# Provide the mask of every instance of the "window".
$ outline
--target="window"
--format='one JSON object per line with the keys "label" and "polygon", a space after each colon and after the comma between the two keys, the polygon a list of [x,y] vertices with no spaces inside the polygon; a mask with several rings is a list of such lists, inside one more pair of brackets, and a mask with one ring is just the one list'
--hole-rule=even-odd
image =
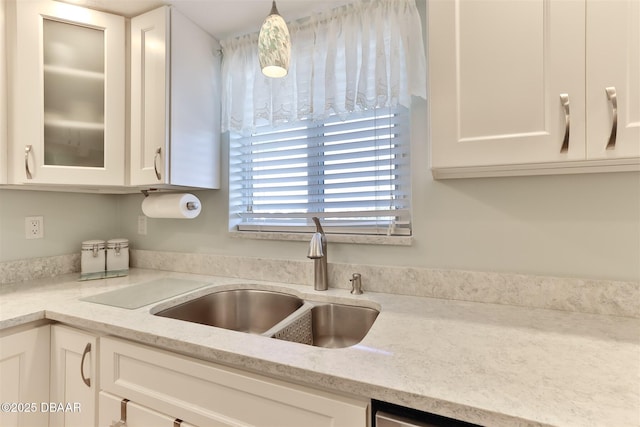
{"label": "window", "polygon": [[319,217],[327,233],[383,235],[411,235],[410,212],[409,109],[399,106],[379,108],[348,114],[345,119],[335,115],[321,121],[302,120],[290,125],[258,127],[250,136],[231,133],[230,162],[230,214],[232,223],[241,231],[271,231],[275,232],[310,231],[313,216]]}
{"label": "window", "polygon": [[412,97],[426,98],[426,63],[421,22],[415,0],[367,0],[350,2],[288,23],[292,43],[290,68],[287,76],[280,79],[270,79],[262,75],[257,63],[257,32],[222,40],[222,132],[229,132],[230,144],[230,224],[234,229],[249,232],[245,236],[272,239],[271,233],[313,231],[312,216],[320,217],[326,233],[359,234],[367,237],[343,239],[386,244],[406,244],[410,238],[380,238],[376,236],[411,236],[410,199],[409,116]]}

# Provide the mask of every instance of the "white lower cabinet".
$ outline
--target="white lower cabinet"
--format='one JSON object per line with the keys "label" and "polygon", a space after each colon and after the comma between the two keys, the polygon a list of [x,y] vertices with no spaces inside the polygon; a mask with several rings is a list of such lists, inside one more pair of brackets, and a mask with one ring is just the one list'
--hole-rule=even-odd
{"label": "white lower cabinet", "polygon": [[91,333],[63,325],[26,326],[0,332],[0,401],[5,405],[0,413],[0,427],[90,426],[113,427],[179,426],[184,427],[368,427],[370,400],[339,395],[258,375],[112,337],[98,337]]}
{"label": "white lower cabinet", "polygon": [[24,426],[33,427],[48,426],[48,411],[41,411],[41,404],[49,401],[49,366],[50,328],[49,324],[43,326],[0,332],[0,400],[3,406],[0,412],[0,426],[5,427],[15,427]]}
{"label": "white lower cabinet", "polygon": [[61,325],[52,325],[51,330],[51,364],[50,401],[57,405],[63,405],[50,411],[50,427],[83,427],[96,425],[97,419],[98,387],[97,372],[98,338],[94,335],[80,330]]}
{"label": "white lower cabinet", "polygon": [[[120,399],[129,399],[127,406],[131,406],[139,416],[154,416],[171,421],[178,419],[193,425],[212,427],[230,426],[285,427],[364,427],[368,426],[369,400],[341,396],[202,361],[166,351],[114,338],[100,338],[100,386],[102,391],[100,397],[100,427],[110,427],[113,422],[121,419]],[[127,425],[134,427],[140,424],[127,421]],[[153,422],[157,426],[170,424]]]}
{"label": "white lower cabinet", "polygon": [[7,143],[8,139],[7,128],[7,88],[6,35],[6,1],[0,1],[0,184],[7,184]]}

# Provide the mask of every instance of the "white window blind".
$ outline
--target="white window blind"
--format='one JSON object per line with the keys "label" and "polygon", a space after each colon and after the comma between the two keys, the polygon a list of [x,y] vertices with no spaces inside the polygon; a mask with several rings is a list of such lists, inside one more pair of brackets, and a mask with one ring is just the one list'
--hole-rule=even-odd
{"label": "white window blind", "polygon": [[230,214],[232,222],[240,231],[269,231],[273,232],[310,231],[312,227],[311,217],[319,216],[327,233],[369,234],[376,235],[411,235],[410,215],[409,110],[403,106],[381,108],[348,114],[346,121],[334,115],[322,121],[303,120],[291,125],[276,127],[264,126],[249,136],[230,134]]}

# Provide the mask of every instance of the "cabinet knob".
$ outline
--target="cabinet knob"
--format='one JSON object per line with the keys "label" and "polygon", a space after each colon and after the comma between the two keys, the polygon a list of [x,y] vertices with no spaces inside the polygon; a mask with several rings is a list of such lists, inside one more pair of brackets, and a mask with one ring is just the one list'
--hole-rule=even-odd
{"label": "cabinet knob", "polygon": [[612,115],[612,125],[609,139],[607,144],[606,149],[609,150],[615,149],[617,133],[618,112],[617,107],[617,96],[615,87],[606,87],[605,90],[611,107]]}
{"label": "cabinet knob", "polygon": [[569,95],[565,93],[560,94],[560,98],[562,107],[564,112],[565,122],[565,128],[563,140],[560,152],[564,153],[568,152],[569,147],[570,129],[570,106]]}

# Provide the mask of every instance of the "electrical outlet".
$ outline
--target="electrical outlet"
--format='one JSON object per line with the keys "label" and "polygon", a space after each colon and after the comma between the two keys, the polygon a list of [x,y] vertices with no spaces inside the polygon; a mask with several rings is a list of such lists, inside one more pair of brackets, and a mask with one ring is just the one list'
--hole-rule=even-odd
{"label": "electrical outlet", "polygon": [[35,216],[31,217],[25,217],[25,239],[40,239],[44,237],[44,225],[43,216]]}
{"label": "electrical outlet", "polygon": [[147,218],[145,215],[142,215],[138,216],[138,234],[142,235],[146,235],[147,233]]}

